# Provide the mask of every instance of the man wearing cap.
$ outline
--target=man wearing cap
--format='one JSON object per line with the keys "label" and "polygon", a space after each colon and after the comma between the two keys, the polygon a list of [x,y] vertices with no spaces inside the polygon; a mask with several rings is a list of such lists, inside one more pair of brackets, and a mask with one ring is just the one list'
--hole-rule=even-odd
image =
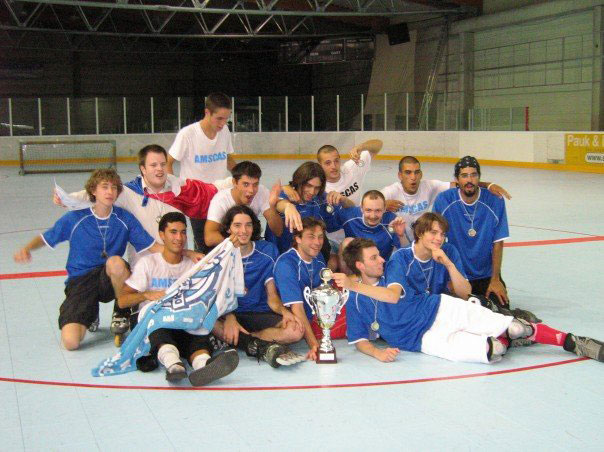
{"label": "man wearing cap", "polygon": [[[504,240],[510,237],[504,200],[479,186],[481,173],[478,161],[473,156],[465,156],[455,164],[454,175],[459,188],[452,188],[441,193],[436,197],[433,210],[446,218],[450,226],[448,236],[449,242],[459,250],[464,269],[471,285],[473,294],[484,296],[494,303],[493,307],[502,306],[509,309],[509,299],[505,284],[501,278],[501,272]],[[523,311],[524,315],[517,309],[514,315],[523,317],[532,322],[539,321],[531,312]]]}

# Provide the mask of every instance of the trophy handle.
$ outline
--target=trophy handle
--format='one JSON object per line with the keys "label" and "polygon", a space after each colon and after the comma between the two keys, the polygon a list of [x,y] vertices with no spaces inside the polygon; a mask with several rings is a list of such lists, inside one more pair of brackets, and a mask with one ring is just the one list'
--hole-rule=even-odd
{"label": "trophy handle", "polygon": [[306,302],[309,306],[313,315],[317,315],[313,304],[311,300],[312,300],[311,294],[311,290],[309,287],[305,287],[304,292],[303,290],[305,300]]}
{"label": "trophy handle", "polygon": [[338,303],[338,307],[337,314],[341,314],[340,313],[347,301],[349,297],[349,290],[347,289],[342,289],[340,299]]}

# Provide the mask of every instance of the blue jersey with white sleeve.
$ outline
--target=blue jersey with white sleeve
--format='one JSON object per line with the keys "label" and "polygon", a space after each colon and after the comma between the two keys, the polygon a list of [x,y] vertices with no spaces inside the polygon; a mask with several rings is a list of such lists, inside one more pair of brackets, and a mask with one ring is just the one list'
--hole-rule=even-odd
{"label": "blue jersey with white sleeve", "polygon": [[[449,294],[448,285],[451,276],[445,266],[437,262],[433,259],[423,260],[419,259],[415,254],[415,241],[410,246],[397,250],[390,258],[397,262],[390,265],[405,272],[406,281],[411,292],[418,295],[427,294]],[[444,243],[442,249],[461,274],[467,279],[459,253],[455,247],[448,243]]]}
{"label": "blue jersey with white sleeve", "polygon": [[95,268],[105,265],[106,259],[103,255],[104,250],[107,256],[123,256],[128,242],[132,244],[137,252],[144,251],[153,245],[154,240],[145,230],[140,223],[130,212],[114,205],[111,212],[106,218],[97,217],[91,208],[71,211],[62,216],[53,226],[41,235],[45,243],[52,248],[61,242],[68,241],[70,245],[66,268],[68,275],[68,279],[86,274]]}
{"label": "blue jersey with white sleeve", "polygon": [[307,286],[312,290],[320,285],[322,282],[320,278],[320,270],[326,266],[321,254],[314,258],[309,262],[302,259],[295,248],[290,248],[288,251],[280,255],[275,262],[274,271],[275,284],[280,294],[281,299],[284,306],[289,306],[299,303],[303,303],[307,317],[312,319],[312,312],[304,297],[304,290]]}
{"label": "blue jersey with white sleeve", "polygon": [[245,286],[245,295],[242,297],[238,297],[238,306],[235,312],[268,312],[272,311],[269,306],[266,288],[266,284],[274,278],[273,273],[274,264],[278,256],[278,252],[275,245],[264,240],[261,240],[253,242],[253,250],[249,255],[242,257]]}
{"label": "blue jersey with white sleeve", "polygon": [[[335,218],[334,212],[328,213],[326,209],[327,207],[326,195],[322,194],[313,198],[312,200],[306,203],[294,203],[301,217],[301,218],[312,217],[322,220],[326,223],[327,232],[332,232],[340,229]],[[270,228],[266,228],[265,236],[266,240],[272,242],[277,246],[279,253],[284,253],[292,246],[293,236],[287,227],[283,228],[282,236],[276,237]],[[283,191],[278,198],[288,200],[287,196]],[[284,219],[284,214],[280,213],[281,218]]]}
{"label": "blue jersey with white sleeve", "polygon": [[344,230],[346,237],[371,239],[375,242],[382,258],[388,260],[394,248],[400,248],[400,243],[399,238],[396,234],[389,232],[388,226],[397,216],[391,212],[385,212],[379,224],[375,226],[370,226],[365,223],[361,207],[355,207],[345,208],[338,206],[335,211],[335,218]]}
{"label": "blue jersey with white sleeve", "polygon": [[504,200],[484,189],[479,188],[478,198],[471,204],[466,204],[461,198],[459,189],[453,188],[438,194],[434,204],[434,211],[439,213],[447,219],[449,225],[448,240],[460,251],[464,270],[470,280],[492,277],[492,255],[493,243],[507,239],[509,235],[509,231],[505,204]]}
{"label": "blue jersey with white sleeve", "polygon": [[[377,333],[391,346],[404,350],[416,352],[421,351],[421,341],[424,334],[432,325],[440,304],[440,296],[433,296],[429,298],[423,298],[412,301],[406,300],[404,294],[398,302],[394,304],[377,301],[370,297],[351,291],[347,305],[347,335],[349,343],[353,344],[365,340],[370,340],[375,334],[371,329],[371,324],[376,321],[379,326]],[[382,276],[376,285],[386,287],[389,278]]]}

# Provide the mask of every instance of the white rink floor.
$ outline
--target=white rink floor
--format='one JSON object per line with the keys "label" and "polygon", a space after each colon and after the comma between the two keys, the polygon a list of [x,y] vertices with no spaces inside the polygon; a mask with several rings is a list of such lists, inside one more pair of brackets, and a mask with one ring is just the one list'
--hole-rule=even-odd
{"label": "white rink floor", "polygon": [[[63,271],[68,246],[36,251],[32,264],[20,266],[12,262],[13,251],[53,223],[63,212],[50,202],[54,175],[17,176],[17,168],[0,168],[0,190],[4,215],[0,216],[0,450],[217,450],[503,450],[601,450],[604,363],[581,360],[557,347],[539,346],[512,350],[496,365],[461,364],[419,354],[403,353],[395,363],[383,364],[358,352],[344,341],[336,341],[340,363],[330,366],[306,362],[294,367],[276,370],[240,354],[241,363],[234,373],[208,388],[168,387],[162,370],[97,379],[90,375],[91,368],[116,351],[108,330],[111,305],[102,305],[101,331],[88,336],[81,350],[69,353],[59,346],[58,309],[61,302],[64,276],[36,277],[22,273]],[[482,180],[495,181],[512,192],[513,199],[507,203],[512,245],[505,249],[503,273],[514,305],[532,310],[554,328],[604,339],[603,255],[604,247],[604,175],[598,175],[484,166]],[[377,161],[367,179],[364,189],[379,188],[396,180],[396,161]],[[268,186],[279,176],[284,184],[300,161],[262,160],[264,184]],[[453,164],[423,164],[425,178],[452,180]],[[69,191],[81,189],[87,174],[55,175],[59,184]],[[136,175],[135,165],[120,165],[120,173],[126,182]],[[565,243],[558,240],[580,238],[586,241]],[[303,353],[307,347],[300,343],[296,348]]]}

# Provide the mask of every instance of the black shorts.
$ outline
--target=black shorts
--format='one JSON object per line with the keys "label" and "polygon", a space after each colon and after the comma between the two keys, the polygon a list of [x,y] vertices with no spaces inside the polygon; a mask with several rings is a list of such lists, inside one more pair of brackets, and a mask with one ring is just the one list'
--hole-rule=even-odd
{"label": "black shorts", "polygon": [[[477,295],[486,296],[486,292],[490,283],[490,277],[479,279],[469,281],[471,285],[471,294]],[[498,297],[494,294],[492,294],[488,297],[494,302],[500,304]],[[500,274],[500,279],[504,287],[507,287],[503,280]]]}
{"label": "black shorts", "polygon": [[161,345],[170,344],[174,345],[179,351],[181,357],[189,359],[192,354],[202,349],[208,350],[209,353],[211,349],[208,335],[195,335],[188,333],[186,330],[161,328],[149,334],[149,339],[151,346],[151,353],[154,357]]}
{"label": "black shorts", "polygon": [[113,287],[104,265],[92,270],[86,274],[81,276],[71,278],[67,283],[65,289],[66,298],[60,307],[60,312],[58,322],[60,330],[68,323],[77,323],[87,327],[98,318],[99,310],[99,302],[107,303],[115,299],[115,295]]}
{"label": "black shorts", "polygon": [[282,321],[282,316],[273,312],[234,312],[234,314],[241,326],[249,332],[257,332],[277,325]]}

